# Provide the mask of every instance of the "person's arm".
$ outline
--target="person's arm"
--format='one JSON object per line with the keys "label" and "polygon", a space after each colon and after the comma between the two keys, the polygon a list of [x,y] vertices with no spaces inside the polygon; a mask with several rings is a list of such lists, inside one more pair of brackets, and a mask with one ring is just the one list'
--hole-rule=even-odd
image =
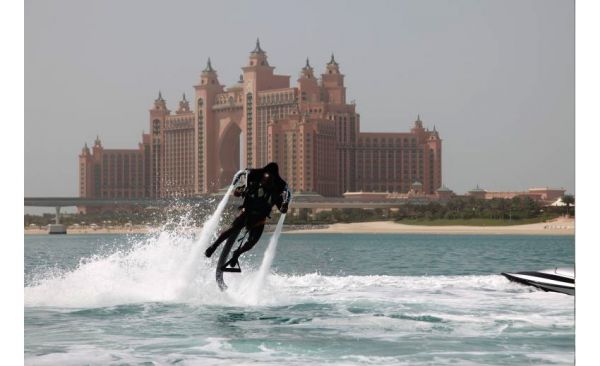
{"label": "person's arm", "polygon": [[247,185],[248,170],[239,170],[235,175],[232,184],[235,188],[233,193],[235,197],[243,196],[245,190]]}

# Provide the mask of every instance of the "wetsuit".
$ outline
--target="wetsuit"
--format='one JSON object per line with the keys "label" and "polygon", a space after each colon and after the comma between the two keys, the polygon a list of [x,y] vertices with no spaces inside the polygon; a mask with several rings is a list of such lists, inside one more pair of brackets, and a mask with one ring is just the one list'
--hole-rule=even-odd
{"label": "wetsuit", "polygon": [[232,258],[229,262],[232,266],[236,264],[239,256],[243,253],[251,249],[258,241],[262,235],[267,218],[270,218],[270,214],[273,206],[277,206],[281,213],[286,213],[291,197],[291,193],[287,186],[287,183],[278,175],[278,167],[276,163],[270,163],[262,169],[251,169],[244,172],[246,181],[244,185],[237,187],[233,194],[244,198],[240,213],[234,220],[229,228],[222,232],[215,242],[206,250],[205,255],[209,258],[221,243],[234,233],[238,233],[242,228],[246,228],[248,235],[246,242],[232,253]]}

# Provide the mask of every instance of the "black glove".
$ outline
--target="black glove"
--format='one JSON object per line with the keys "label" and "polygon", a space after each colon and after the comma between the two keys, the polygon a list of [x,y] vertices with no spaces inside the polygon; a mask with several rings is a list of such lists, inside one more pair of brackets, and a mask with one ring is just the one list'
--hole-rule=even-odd
{"label": "black glove", "polygon": [[289,204],[291,200],[291,192],[287,186],[287,184],[283,192],[282,193],[282,203],[280,208],[280,212],[284,214],[287,212]]}
{"label": "black glove", "polygon": [[287,213],[288,209],[288,203],[286,202],[287,203],[283,203],[280,209],[280,212],[284,214]]}
{"label": "black glove", "polygon": [[244,197],[245,189],[245,187],[238,187],[233,191],[234,196],[239,197]]}

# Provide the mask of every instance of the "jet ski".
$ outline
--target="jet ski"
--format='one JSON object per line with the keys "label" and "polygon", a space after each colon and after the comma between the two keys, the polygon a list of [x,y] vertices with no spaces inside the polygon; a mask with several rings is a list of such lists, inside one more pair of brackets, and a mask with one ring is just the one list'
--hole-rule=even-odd
{"label": "jet ski", "polygon": [[530,271],[511,273],[500,273],[505,277],[512,281],[536,287],[545,291],[557,292],[575,296],[575,279],[574,268],[554,268],[538,271]]}

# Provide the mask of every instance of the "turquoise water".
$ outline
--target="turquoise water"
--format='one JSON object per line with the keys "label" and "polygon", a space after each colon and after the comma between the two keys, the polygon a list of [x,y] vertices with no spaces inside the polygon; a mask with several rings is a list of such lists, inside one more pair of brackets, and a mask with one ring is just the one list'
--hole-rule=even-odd
{"label": "turquoise water", "polygon": [[261,285],[256,283],[257,274],[268,240],[268,234],[241,261],[243,274],[225,274],[229,290],[221,293],[214,282],[214,261],[197,256],[202,245],[192,236],[163,233],[159,236],[96,235],[25,236],[25,363],[32,365],[166,365],[224,365],[231,364],[280,365],[328,364],[341,365],[463,365],[574,364],[574,297],[540,291],[506,281],[498,272],[540,269],[574,265],[574,238],[570,236],[528,236],[317,234],[282,234],[270,274]]}

